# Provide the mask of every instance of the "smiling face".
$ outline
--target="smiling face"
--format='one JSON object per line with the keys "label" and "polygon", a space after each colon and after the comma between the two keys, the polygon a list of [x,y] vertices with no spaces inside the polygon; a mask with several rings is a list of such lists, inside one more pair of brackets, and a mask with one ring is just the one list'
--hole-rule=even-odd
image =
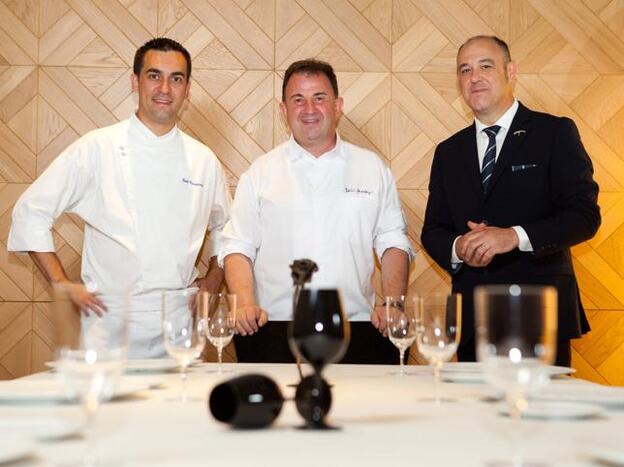
{"label": "smiling face", "polygon": [[336,140],[336,128],[343,105],[342,98],[335,96],[329,80],[323,73],[294,73],[289,79],[284,92],[284,101],[280,104],[280,108],[297,143],[313,155],[318,157],[334,147]]}
{"label": "smiling face", "polygon": [[511,61],[507,62],[502,49],[494,40],[486,38],[479,38],[467,42],[460,50],[457,57],[457,72],[459,88],[466,103],[472,110],[477,118],[485,124],[490,125],[496,122],[505,111],[512,105],[514,100],[513,91],[513,83],[517,72],[515,64]]}
{"label": "smiling face", "polygon": [[168,51],[148,50],[144,57],[143,64],[139,75],[132,74],[132,89],[139,94],[139,103],[137,116],[155,135],[162,135],[168,132],[174,125],[179,111],[188,95],[190,84],[188,80],[186,59],[182,53],[175,51]]}

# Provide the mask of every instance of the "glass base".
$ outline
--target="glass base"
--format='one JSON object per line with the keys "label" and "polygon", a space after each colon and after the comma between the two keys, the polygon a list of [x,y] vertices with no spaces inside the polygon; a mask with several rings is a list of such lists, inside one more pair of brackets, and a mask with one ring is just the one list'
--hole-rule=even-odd
{"label": "glass base", "polygon": [[492,461],[486,462],[485,466],[488,467],[546,467],[549,465],[543,462],[529,461],[519,460],[515,461],[511,460],[507,460],[503,461]]}

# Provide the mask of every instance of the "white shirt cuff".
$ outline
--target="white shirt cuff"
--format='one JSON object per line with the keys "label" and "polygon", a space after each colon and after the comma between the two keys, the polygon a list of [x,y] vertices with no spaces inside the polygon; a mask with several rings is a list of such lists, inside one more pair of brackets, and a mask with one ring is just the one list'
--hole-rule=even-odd
{"label": "white shirt cuff", "polygon": [[533,248],[528,236],[525,230],[520,226],[512,226],[517,235],[519,240],[518,249],[524,252],[533,252]]}
{"label": "white shirt cuff", "polygon": [[451,258],[451,265],[454,269],[458,264],[460,264],[464,262],[457,256],[456,251],[456,244],[460,236],[457,236],[454,241],[452,245]]}

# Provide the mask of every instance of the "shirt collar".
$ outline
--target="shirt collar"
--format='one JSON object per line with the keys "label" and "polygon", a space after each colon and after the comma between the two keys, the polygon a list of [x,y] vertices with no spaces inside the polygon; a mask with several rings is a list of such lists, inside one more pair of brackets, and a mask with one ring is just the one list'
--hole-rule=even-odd
{"label": "shirt collar", "polygon": [[321,156],[324,160],[336,157],[344,158],[345,156],[343,149],[343,143],[340,135],[336,132],[336,143],[334,147],[320,156],[316,157],[297,143],[292,133],[288,141],[288,151],[289,159],[293,162],[305,158],[309,158],[306,160],[318,160]]}
{"label": "shirt collar", "polygon": [[514,117],[518,109],[519,105],[518,101],[514,99],[513,103],[497,121],[492,125],[486,125],[480,121],[475,117],[475,122],[476,132],[478,136],[484,129],[490,126],[497,125],[506,131],[510,128]]}
{"label": "shirt collar", "polygon": [[161,136],[157,136],[137,117],[136,113],[133,113],[130,118],[130,126],[132,129],[137,131],[140,136],[143,143],[148,144],[160,144],[170,142],[175,138],[179,131],[176,124],[169,132]]}

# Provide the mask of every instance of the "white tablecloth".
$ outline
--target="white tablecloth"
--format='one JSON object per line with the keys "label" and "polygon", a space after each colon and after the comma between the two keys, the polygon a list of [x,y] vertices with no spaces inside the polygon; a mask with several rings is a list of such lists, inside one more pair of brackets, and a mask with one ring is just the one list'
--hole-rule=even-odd
{"label": "white tablecloth", "polygon": [[[254,372],[268,375],[279,383],[285,397],[293,397],[294,389],[286,386],[298,379],[295,365],[277,365],[227,364],[223,367],[231,373],[217,374],[215,364],[203,364],[192,369],[189,375],[189,395],[200,399],[183,403],[173,401],[180,389],[179,377],[175,373],[125,376],[139,382],[161,380],[162,388],[145,390],[102,406],[97,422],[97,458],[106,465],[149,466],[354,466],[481,466],[510,457],[510,419],[499,415],[499,406],[481,399],[485,385],[443,383],[440,389],[443,396],[457,398],[456,402],[437,404],[430,400],[434,392],[431,372],[425,367],[409,367],[407,376],[396,376],[397,367],[377,366],[333,365],[324,374],[333,385],[334,400],[329,420],[341,430],[309,431],[295,429],[303,423],[292,401],[286,401],[274,427],[261,430],[234,430],[214,420],[207,410],[207,398],[211,389],[219,382],[239,374]],[[581,466],[600,465],[590,456],[595,446],[624,441],[624,409],[607,408],[602,416],[576,420],[523,420],[524,448],[528,460],[537,460],[558,466]],[[78,435],[61,440],[37,442],[35,455],[13,464],[28,466],[60,465],[81,459],[85,449],[85,440]],[[68,421],[82,419],[80,407],[70,404],[0,402],[0,419],[27,419],[56,418]],[[23,378],[20,383],[43,385],[55,377],[53,373],[46,372]]]}

